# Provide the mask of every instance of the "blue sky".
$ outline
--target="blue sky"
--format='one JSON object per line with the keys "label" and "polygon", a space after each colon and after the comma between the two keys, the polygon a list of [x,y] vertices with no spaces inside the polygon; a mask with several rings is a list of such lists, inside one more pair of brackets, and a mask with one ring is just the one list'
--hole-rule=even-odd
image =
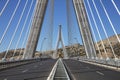
{"label": "blue sky", "polygon": [[[53,48],[55,48],[55,45],[58,33],[58,25],[61,24],[62,26],[63,37],[64,39],[65,45],[68,45],[67,28],[67,24],[66,7],[66,1],[64,0],[55,0],[54,15],[54,29]],[[0,45],[0,52],[5,51],[7,49],[10,42],[10,41],[15,29],[21,14],[26,1],[27,0],[21,0],[20,4],[12,21],[5,37]],[[5,31],[6,27],[7,26],[9,21],[18,2],[18,0],[10,0],[3,13],[0,17],[0,40],[2,36],[4,31]],[[117,33],[119,34],[120,32],[120,16],[112,3],[112,1],[110,0],[102,0],[103,4],[104,4],[106,9],[109,14],[111,20]],[[101,17],[106,29],[109,36],[114,35],[114,33],[110,24],[100,3],[100,0],[94,0]],[[16,34],[11,45],[10,49],[14,49],[15,47],[23,25],[25,21],[27,14],[28,11],[32,0],[28,0],[28,3],[22,18],[19,27],[19,29]],[[89,0],[93,13],[95,17],[96,22],[97,22],[100,33],[101,33],[102,39],[105,39],[106,37],[102,28],[99,20],[92,2],[92,0]],[[75,36],[78,40],[80,44],[82,44],[82,40],[81,39],[77,22],[75,14],[73,8],[70,9],[74,12],[72,13],[73,17],[73,23],[75,27],[76,34]],[[29,24],[30,19],[34,8],[35,2],[35,0],[34,0],[31,11],[30,12],[26,25],[25,30],[24,29],[23,34],[19,44],[18,48],[21,48],[24,37],[27,30],[27,28]],[[96,29],[91,15],[90,12],[87,2],[87,0],[84,0],[85,4],[86,4],[86,8],[88,12],[92,25],[93,28],[95,32],[95,36],[97,37],[97,41],[99,41],[100,40],[98,36],[97,30]],[[43,30],[42,28],[41,36],[39,40],[37,50],[40,50],[41,44],[42,41],[46,32],[45,31],[46,26],[46,21],[47,17],[45,17],[43,25]],[[1,12],[7,0],[0,0],[0,12]],[[119,6],[120,1],[118,0],[114,0],[115,3],[118,9],[119,12],[120,10],[120,4]],[[43,49],[46,50],[47,47],[45,45]],[[46,11],[47,12],[46,15],[49,13]],[[24,46],[25,48],[25,45]]]}

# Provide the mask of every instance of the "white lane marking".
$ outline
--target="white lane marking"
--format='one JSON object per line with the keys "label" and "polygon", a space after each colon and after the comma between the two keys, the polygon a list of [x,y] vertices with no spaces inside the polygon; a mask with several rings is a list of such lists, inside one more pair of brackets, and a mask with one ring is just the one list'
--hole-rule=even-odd
{"label": "white lane marking", "polygon": [[102,72],[98,71],[95,72],[103,76],[104,74]]}
{"label": "white lane marking", "polygon": [[24,70],[22,72],[24,73],[28,71],[28,69]]}
{"label": "white lane marking", "polygon": [[3,79],[6,80],[7,80],[7,78]]}
{"label": "white lane marking", "polygon": [[50,73],[47,79],[48,80],[53,80],[55,73],[57,68],[58,60],[57,61],[54,65],[51,72]]}

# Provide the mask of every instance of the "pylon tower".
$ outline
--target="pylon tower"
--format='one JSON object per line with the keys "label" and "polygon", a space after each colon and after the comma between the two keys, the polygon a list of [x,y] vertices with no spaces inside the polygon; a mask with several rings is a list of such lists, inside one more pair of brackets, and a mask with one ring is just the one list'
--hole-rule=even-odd
{"label": "pylon tower", "polygon": [[56,49],[54,55],[53,53],[53,57],[55,60],[58,56],[57,51],[60,44],[61,43],[63,51],[64,57],[62,58],[67,59],[68,59],[68,55],[65,47],[63,42],[62,33],[62,27],[63,26],[59,25],[59,29],[58,38]]}

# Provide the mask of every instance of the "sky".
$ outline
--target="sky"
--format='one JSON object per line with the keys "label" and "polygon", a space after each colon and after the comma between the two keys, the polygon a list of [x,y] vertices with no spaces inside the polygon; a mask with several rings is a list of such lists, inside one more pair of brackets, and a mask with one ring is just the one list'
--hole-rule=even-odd
{"label": "sky", "polygon": [[[11,40],[17,25],[24,7],[27,0],[20,0],[20,3],[13,19],[11,22],[7,32],[1,44],[0,45],[0,52],[4,51],[8,49],[12,49],[16,48],[17,42],[19,37],[28,12],[29,11],[32,0],[28,0],[28,2],[26,6],[25,11],[21,20],[19,24],[19,26],[14,38],[9,48],[9,45]],[[56,45],[57,40],[58,30],[58,25],[61,24],[62,26],[63,38],[65,45],[68,45],[68,38],[67,25],[66,0],[55,0],[54,5],[54,20],[53,45],[54,50]],[[8,0],[0,0],[0,36],[0,41],[6,28],[15,9],[17,5],[19,0],[9,0],[9,1],[5,9],[1,15],[2,10],[4,7],[7,1]],[[120,4],[119,6],[120,0],[113,0],[113,3],[114,1],[115,5],[113,5],[112,0],[102,0],[103,4],[104,4],[105,8],[107,11],[110,18],[117,34],[120,34]],[[115,35],[115,34],[106,15],[100,2],[100,0],[94,0],[101,18],[105,27],[106,31],[109,37],[110,36]],[[19,43],[17,47],[18,48],[25,47],[26,44],[25,43],[22,47],[22,44],[24,40],[25,33],[27,32],[28,27],[30,27],[29,22],[31,23],[30,21],[33,13],[36,0],[33,0],[33,4],[31,8],[30,13],[26,22],[24,31],[23,32]],[[96,12],[95,9],[94,4],[93,6],[92,0],[88,0],[92,9],[95,19],[96,22],[101,35],[102,39],[105,39],[106,37]],[[77,35],[73,36],[77,38],[79,43],[82,44],[82,40],[80,35],[79,28],[74,10],[74,9],[71,4],[71,10],[74,12],[72,13],[73,21],[72,19],[75,29],[74,27],[75,31],[74,35],[75,34]],[[97,31],[88,5],[87,0],[84,0],[84,2],[86,9],[88,13],[89,18],[89,22],[91,22],[91,27],[93,27],[94,32],[98,42],[100,39]],[[49,13],[47,10],[46,12],[43,24],[42,29],[39,40],[37,50],[41,50],[40,49],[42,42],[43,38],[44,40],[44,35],[46,35],[46,24],[47,19],[48,19],[46,15],[50,14]],[[43,50],[46,50],[47,48],[45,45],[44,46]],[[27,39],[25,42],[26,43]],[[117,10],[116,8],[117,6]]]}

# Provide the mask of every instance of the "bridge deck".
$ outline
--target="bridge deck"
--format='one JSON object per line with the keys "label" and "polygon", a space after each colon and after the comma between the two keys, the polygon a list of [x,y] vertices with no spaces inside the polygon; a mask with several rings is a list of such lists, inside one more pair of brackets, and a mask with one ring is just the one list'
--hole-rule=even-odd
{"label": "bridge deck", "polygon": [[[73,60],[71,60],[67,59],[69,60],[58,61],[58,62],[55,75],[53,80],[70,80],[66,78],[67,74],[66,76],[66,72],[65,70],[67,69],[69,75],[71,79],[72,80],[91,80],[89,79],[94,80],[120,80],[120,72],[119,72],[112,70],[101,67],[100,67],[86,63],[84,63],[79,61]],[[52,70],[53,67],[56,62],[56,60],[51,59],[47,59],[49,60],[37,61],[34,63],[27,64],[25,65],[19,66],[4,70],[0,71],[0,80],[47,80],[47,79],[49,75]],[[64,63],[66,67],[65,69],[64,65]]]}

